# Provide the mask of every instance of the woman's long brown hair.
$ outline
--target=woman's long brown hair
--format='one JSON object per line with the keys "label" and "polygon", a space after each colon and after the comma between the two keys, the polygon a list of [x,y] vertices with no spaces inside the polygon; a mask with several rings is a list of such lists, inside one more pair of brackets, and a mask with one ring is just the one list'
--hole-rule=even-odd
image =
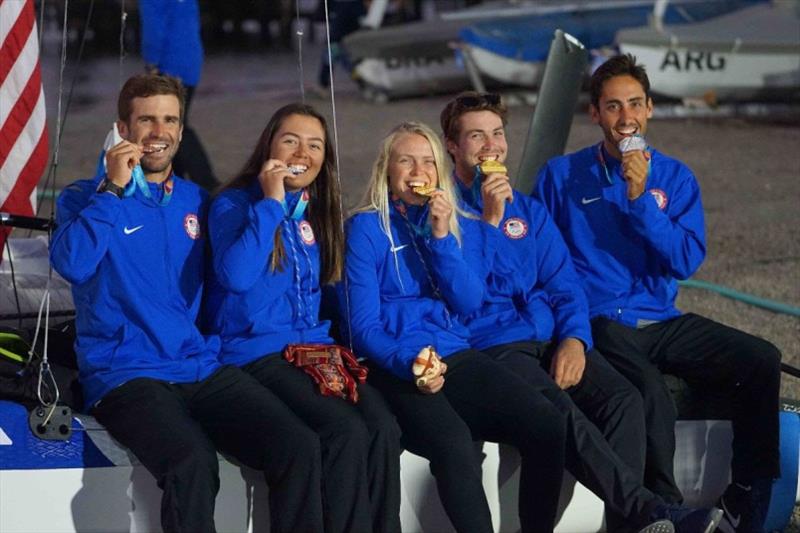
{"label": "woman's long brown hair", "polygon": [[[269,159],[271,142],[286,118],[292,115],[310,116],[317,119],[323,128],[325,137],[324,162],[317,177],[307,188],[310,197],[306,215],[311,225],[320,248],[320,284],[337,283],[341,278],[343,269],[344,241],[341,224],[340,193],[339,182],[337,178],[334,152],[331,143],[326,119],[311,106],[299,103],[293,103],[280,108],[273,114],[261,135],[252,153],[243,167],[234,177],[220,188],[218,193],[230,188],[245,188],[258,178],[263,163]],[[270,264],[272,270],[283,270],[286,259],[286,254],[279,225],[274,237],[275,242]]]}

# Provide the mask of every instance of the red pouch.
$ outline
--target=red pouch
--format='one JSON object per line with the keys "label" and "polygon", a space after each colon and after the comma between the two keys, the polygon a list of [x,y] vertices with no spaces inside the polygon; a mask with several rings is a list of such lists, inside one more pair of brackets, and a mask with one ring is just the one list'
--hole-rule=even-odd
{"label": "red pouch", "polygon": [[317,384],[322,395],[335,396],[348,400],[354,404],[358,402],[357,383],[364,383],[369,369],[359,364],[353,353],[346,348],[338,345],[324,344],[289,344],[284,351],[284,358],[289,362],[300,368],[312,377]]}

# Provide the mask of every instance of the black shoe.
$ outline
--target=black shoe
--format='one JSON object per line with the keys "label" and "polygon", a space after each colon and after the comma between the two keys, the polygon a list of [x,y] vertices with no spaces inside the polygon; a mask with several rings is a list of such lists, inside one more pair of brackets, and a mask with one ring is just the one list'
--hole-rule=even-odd
{"label": "black shoe", "polygon": [[772,480],[766,479],[752,481],[749,485],[736,482],[729,485],[717,504],[724,512],[724,517],[720,524],[720,530],[724,533],[762,533],[768,509],[772,490]]}

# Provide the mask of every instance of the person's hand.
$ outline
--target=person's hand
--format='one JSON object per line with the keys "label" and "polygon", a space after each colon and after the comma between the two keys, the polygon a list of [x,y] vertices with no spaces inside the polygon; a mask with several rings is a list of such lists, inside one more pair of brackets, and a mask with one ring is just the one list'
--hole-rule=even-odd
{"label": "person's hand", "polygon": [[125,139],[108,150],[105,155],[106,159],[106,163],[107,179],[116,185],[124,188],[130,181],[132,177],[132,171],[135,166],[139,164],[143,153],[142,147],[126,140]]}
{"label": "person's hand", "polygon": [[281,202],[285,199],[285,191],[284,180],[291,175],[286,164],[282,161],[275,159],[269,159],[264,163],[258,176],[259,181],[265,198],[271,198]]}
{"label": "person's hand", "polygon": [[507,175],[498,173],[492,173],[485,177],[481,186],[481,192],[483,204],[482,220],[498,228],[504,214],[505,206],[506,201],[513,202],[513,190]]}
{"label": "person's hand", "polygon": [[436,394],[443,388],[445,381],[444,375],[447,370],[447,365],[442,360],[440,363],[440,373],[435,377],[427,378],[423,384],[417,381],[415,382],[418,390],[424,394]]}
{"label": "person's hand", "polygon": [[638,198],[644,192],[649,169],[649,153],[639,150],[633,150],[622,154],[622,175],[627,183],[627,198],[632,201]]}
{"label": "person's hand", "polygon": [[449,224],[451,216],[453,216],[453,207],[447,199],[442,191],[435,191],[431,196],[429,203],[429,215],[432,232],[433,237],[439,239],[446,237],[449,233]]}
{"label": "person's hand", "polygon": [[557,385],[562,389],[566,389],[579,383],[582,379],[586,364],[586,360],[584,346],[580,340],[573,338],[566,338],[560,342],[552,358],[550,372],[551,376]]}

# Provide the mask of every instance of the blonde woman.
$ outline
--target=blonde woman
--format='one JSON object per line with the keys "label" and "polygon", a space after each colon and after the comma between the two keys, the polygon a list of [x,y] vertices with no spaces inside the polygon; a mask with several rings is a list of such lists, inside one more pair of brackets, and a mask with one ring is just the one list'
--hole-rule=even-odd
{"label": "blonde woman", "polygon": [[468,330],[455,316],[477,309],[484,297],[483,281],[469,268],[464,255],[483,254],[479,222],[458,210],[455,189],[440,141],[428,126],[410,121],[395,127],[382,143],[363,202],[348,223],[345,266],[347,303],[344,307],[356,353],[369,359],[371,383],[383,393],[401,424],[406,449],[429,459],[443,505],[455,529],[460,532],[493,532],[491,516],[482,485],[481,461],[472,441],[488,439],[517,446],[522,457],[519,508],[522,531],[544,532],[553,530],[564,464],[565,419],[546,399],[505,368],[467,344]]}

